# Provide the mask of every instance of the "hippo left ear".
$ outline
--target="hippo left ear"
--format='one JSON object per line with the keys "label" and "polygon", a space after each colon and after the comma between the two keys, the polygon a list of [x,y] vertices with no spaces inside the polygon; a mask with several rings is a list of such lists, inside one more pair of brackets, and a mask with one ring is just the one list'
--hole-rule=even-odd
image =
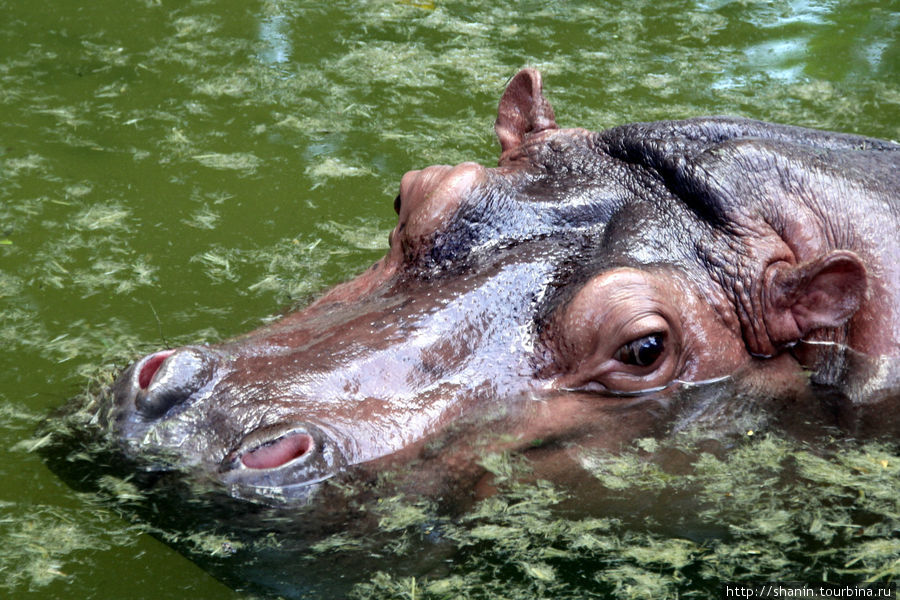
{"label": "hippo left ear", "polygon": [[520,71],[509,83],[500,101],[497,119],[495,123],[495,131],[501,145],[503,154],[520,146],[524,138],[528,134],[557,128],[553,109],[542,93],[542,81],[540,73],[536,70],[527,68]]}
{"label": "hippo left ear", "polygon": [[801,340],[812,331],[839,327],[845,324],[859,309],[866,297],[868,282],[866,269],[860,258],[851,251],[833,251],[813,261],[797,265],[780,262],[770,265],[765,274],[764,305],[764,318],[770,341],[775,347]]}

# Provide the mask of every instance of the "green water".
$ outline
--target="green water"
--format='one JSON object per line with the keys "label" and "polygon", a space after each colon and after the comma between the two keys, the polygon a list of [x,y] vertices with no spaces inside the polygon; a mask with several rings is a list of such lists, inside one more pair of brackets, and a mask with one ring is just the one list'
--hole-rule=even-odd
{"label": "green water", "polygon": [[[504,83],[523,65],[540,67],[560,125],[598,129],[630,121],[714,114],[732,114],[895,139],[900,137],[900,6],[896,2],[836,1],[781,2],[664,0],[596,3],[575,1],[467,2],[138,1],[36,2],[0,0],[0,447],[0,596],[18,598],[240,598],[181,556],[118,518],[95,499],[69,490],[44,467],[29,441],[37,420],[113,366],[166,345],[219,339],[254,328],[279,311],[361,270],[384,252],[394,217],[392,203],[401,175],[410,168],[469,160],[492,164],[499,153],[491,128]],[[406,598],[414,591],[387,587]]]}

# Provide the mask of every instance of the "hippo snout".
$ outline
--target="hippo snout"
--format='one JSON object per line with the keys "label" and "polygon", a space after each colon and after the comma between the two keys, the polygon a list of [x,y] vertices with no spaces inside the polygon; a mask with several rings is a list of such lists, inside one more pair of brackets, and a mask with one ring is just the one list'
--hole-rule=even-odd
{"label": "hippo snout", "polygon": [[[150,354],[137,361],[123,373],[113,386],[109,418],[115,437],[127,456],[140,462],[141,468],[151,471],[199,467],[214,472],[235,496],[258,499],[272,497],[309,500],[319,484],[347,468],[346,439],[326,423],[316,420],[320,415],[306,417],[302,413],[278,417],[262,408],[230,421],[220,409],[230,393],[248,389],[229,380],[229,373],[254,372],[248,365],[235,365],[232,357],[216,349],[203,346],[188,346]],[[193,415],[198,412],[208,415],[215,426],[198,427]],[[252,419],[256,426],[240,427],[243,418]]]}
{"label": "hippo snout", "polygon": [[214,355],[207,349],[200,347],[186,347],[175,350],[167,350],[148,355],[136,363],[122,375],[115,385],[116,404],[120,412],[133,413],[146,420],[159,419],[174,407],[182,404],[209,383],[214,373],[217,361]]}

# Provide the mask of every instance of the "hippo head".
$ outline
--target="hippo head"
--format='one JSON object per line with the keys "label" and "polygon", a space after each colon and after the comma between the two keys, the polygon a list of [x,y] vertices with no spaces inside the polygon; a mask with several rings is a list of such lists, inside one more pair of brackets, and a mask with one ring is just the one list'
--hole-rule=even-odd
{"label": "hippo head", "polygon": [[[833,345],[887,356],[898,354],[897,307],[897,144],[732,118],[711,118],[623,126],[601,132],[558,128],[536,71],[524,70],[511,80],[501,100],[495,127],[502,149],[498,166],[434,166],[404,174],[394,206],[398,215],[387,255],[358,277],[336,287],[308,307],[249,334],[212,346],[189,346],[147,355],[125,371],[113,386],[102,418],[128,455],[160,458],[160,464],[202,470],[240,497],[283,496],[308,499],[318,483],[361,466],[403,462],[430,455],[438,438],[445,453],[439,469],[442,478],[474,485],[481,474],[468,450],[473,440],[447,434],[458,423],[481,423],[482,434],[503,449],[543,451],[546,456],[569,441],[608,448],[665,426],[676,390],[743,372],[765,372],[758,385],[776,397],[806,369],[834,368]],[[888,231],[889,239],[870,243],[877,231]]]}

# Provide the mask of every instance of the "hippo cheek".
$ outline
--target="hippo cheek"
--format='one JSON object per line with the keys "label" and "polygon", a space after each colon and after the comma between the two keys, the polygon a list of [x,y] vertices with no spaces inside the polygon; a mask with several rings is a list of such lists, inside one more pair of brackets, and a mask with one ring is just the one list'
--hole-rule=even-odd
{"label": "hippo cheek", "polygon": [[292,421],[253,430],[245,436],[220,464],[218,471],[220,477],[237,495],[257,498],[269,496],[308,499],[319,484],[340,472],[346,467],[346,461],[335,438],[325,433],[321,428],[309,423]]}

